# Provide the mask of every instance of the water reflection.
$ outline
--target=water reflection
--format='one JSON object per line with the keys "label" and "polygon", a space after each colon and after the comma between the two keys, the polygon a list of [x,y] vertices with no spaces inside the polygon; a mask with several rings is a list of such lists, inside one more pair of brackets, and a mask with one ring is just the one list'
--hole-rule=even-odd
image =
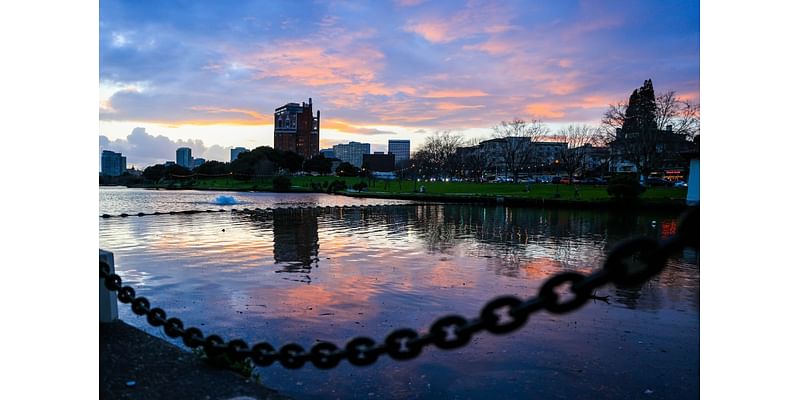
{"label": "water reflection", "polygon": [[288,272],[308,274],[312,267],[317,267],[319,260],[319,239],[317,218],[317,211],[313,209],[301,209],[299,210],[276,210],[272,213],[273,223],[274,257],[275,263],[283,267],[275,272]]}
{"label": "water reflection", "polygon": [[[120,273],[140,294],[205,331],[254,342],[266,340],[278,345],[290,341],[309,346],[321,339],[341,344],[355,336],[383,337],[393,328],[408,327],[424,332],[434,319],[450,312],[474,316],[486,301],[497,295],[533,296],[547,277],[565,270],[589,271],[600,267],[607,251],[620,240],[636,234],[662,239],[674,232],[678,215],[653,213],[642,214],[429,204],[371,208],[299,209],[252,213],[218,213],[101,220],[100,246],[114,252]],[[543,383],[566,386],[577,398],[592,392],[595,398],[622,397],[630,388],[593,393],[599,383],[635,381],[682,398],[695,392],[699,339],[699,255],[689,250],[671,262],[659,277],[637,287],[606,287],[596,294],[609,297],[610,304],[598,302],[566,316],[538,315],[524,330],[500,337],[480,335],[463,352],[428,352],[416,360],[400,363],[383,360],[366,370],[344,365],[332,371],[265,369],[259,372],[269,385],[295,397],[363,397],[371,391],[382,397],[517,397],[536,392]],[[121,318],[159,336],[164,335],[122,308]],[[669,376],[643,374],[649,365],[666,365]],[[610,371],[630,377],[624,381]]]}

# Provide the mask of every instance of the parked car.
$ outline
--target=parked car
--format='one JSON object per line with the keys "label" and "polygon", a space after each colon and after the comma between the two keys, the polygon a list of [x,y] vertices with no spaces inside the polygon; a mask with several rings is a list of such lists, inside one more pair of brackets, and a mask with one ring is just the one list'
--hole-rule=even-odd
{"label": "parked car", "polygon": [[673,186],[672,182],[662,178],[650,177],[646,179],[646,184],[649,186],[668,187]]}
{"label": "parked car", "polygon": [[677,181],[674,183],[674,187],[681,188],[687,188],[688,186],[688,184],[686,182],[682,181]]}
{"label": "parked car", "polygon": [[561,183],[562,178],[558,176],[551,178],[551,182],[554,184],[558,184]]}
{"label": "parked car", "polygon": [[608,184],[606,183],[608,182],[601,178],[597,177],[591,177],[589,178],[585,178],[581,180],[582,185],[583,184],[597,185],[601,185]]}

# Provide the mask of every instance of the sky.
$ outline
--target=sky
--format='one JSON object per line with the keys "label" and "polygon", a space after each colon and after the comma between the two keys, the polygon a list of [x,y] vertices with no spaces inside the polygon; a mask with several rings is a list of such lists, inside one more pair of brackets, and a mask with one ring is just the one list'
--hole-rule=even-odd
{"label": "sky", "polygon": [[289,102],[313,101],[314,109],[321,111],[320,149],[351,141],[370,142],[374,151],[386,150],[388,139],[411,139],[413,151],[433,132],[447,129],[469,138],[490,138],[492,126],[514,118],[543,120],[553,131],[572,123],[598,124],[609,104],[623,101],[647,79],[652,79],[657,93],[673,89],[681,97],[700,102],[700,7],[698,1],[467,1],[402,0],[379,2],[347,1],[100,1],[99,26],[99,115],[100,149],[120,151],[138,168],[175,159],[176,147],[192,147],[194,157],[228,161],[230,147],[273,146],[273,110]]}

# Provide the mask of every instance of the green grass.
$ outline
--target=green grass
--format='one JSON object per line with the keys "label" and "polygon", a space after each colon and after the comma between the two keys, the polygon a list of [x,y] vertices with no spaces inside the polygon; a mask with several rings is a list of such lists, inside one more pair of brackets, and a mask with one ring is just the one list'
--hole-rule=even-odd
{"label": "green grass", "polygon": [[[507,197],[529,199],[557,199],[575,201],[604,201],[609,199],[605,185],[594,186],[589,185],[503,183],[436,182],[435,182],[417,182],[416,188],[424,187],[427,196],[465,197]],[[311,191],[312,183],[322,184],[326,182],[330,183],[336,180],[345,180],[349,187],[361,181],[371,184],[365,191],[364,195],[390,196],[399,194],[414,195],[415,185],[413,181],[385,181],[354,177],[325,177],[297,176],[291,178],[293,192]],[[252,181],[241,181],[230,178],[197,179],[189,185],[189,181],[177,182],[172,188],[183,189],[249,191],[272,191],[272,179],[259,179]],[[673,188],[649,187],[640,197],[644,200],[658,201],[669,200],[683,200],[686,196],[686,188]],[[167,184],[158,187],[170,188]]]}

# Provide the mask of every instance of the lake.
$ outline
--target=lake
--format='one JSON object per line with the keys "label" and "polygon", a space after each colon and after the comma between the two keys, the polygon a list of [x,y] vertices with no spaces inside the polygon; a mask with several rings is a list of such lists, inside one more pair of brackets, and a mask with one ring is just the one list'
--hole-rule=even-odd
{"label": "lake", "polygon": [[[454,204],[428,204],[316,194],[239,193],[100,188],[100,214],[266,207],[357,205],[382,204],[369,208],[278,210],[265,219],[241,213],[224,212],[99,219],[99,248],[114,252],[117,273],[141,295],[186,323],[228,339],[241,338],[252,344],[265,340],[277,347],[293,341],[309,349],[317,340],[332,341],[341,347],[352,337],[367,336],[381,340],[394,329],[408,327],[423,332],[436,318],[453,313],[475,317],[487,301],[499,295],[533,296],[548,277],[568,269],[587,273],[601,266],[606,253],[619,240],[640,234],[662,239],[676,233],[678,213],[538,209]],[[700,294],[699,253],[685,249],[657,278],[635,288],[604,287],[595,294],[608,297],[608,302],[594,301],[568,315],[534,314],[523,328],[506,335],[477,334],[469,345],[449,352],[429,347],[416,359],[399,362],[385,356],[369,367],[355,367],[344,361],[336,369],[320,371],[309,364],[298,370],[287,370],[277,364],[257,370],[263,384],[296,398],[477,398],[699,398],[699,358]],[[120,304],[120,319],[183,348],[183,346]],[[214,203],[217,196],[233,196],[240,204],[220,206]]]}

